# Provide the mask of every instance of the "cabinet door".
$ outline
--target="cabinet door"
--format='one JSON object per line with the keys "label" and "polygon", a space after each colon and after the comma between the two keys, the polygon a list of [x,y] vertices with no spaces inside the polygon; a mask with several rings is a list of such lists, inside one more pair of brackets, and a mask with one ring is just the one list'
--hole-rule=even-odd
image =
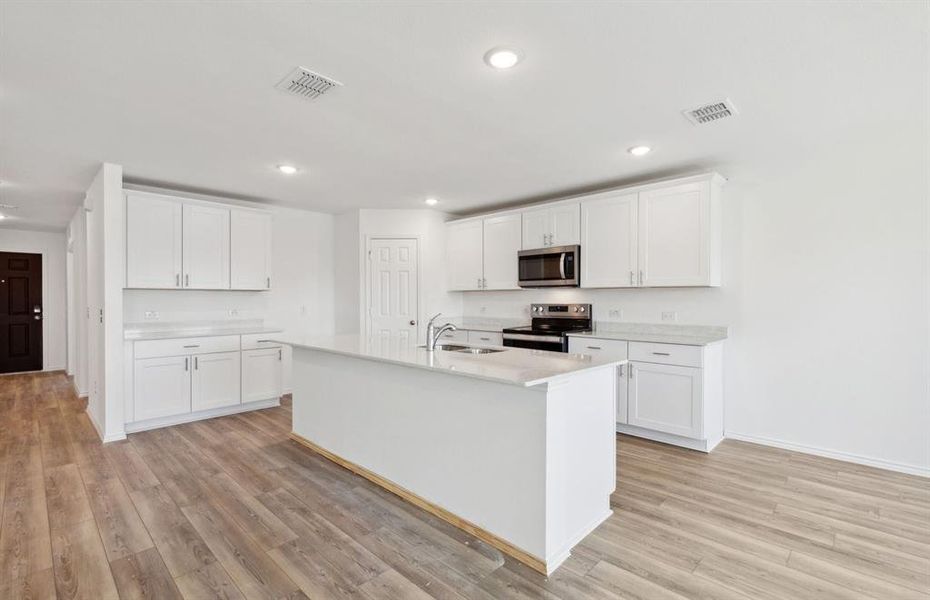
{"label": "cabinet door", "polygon": [[448,281],[449,290],[476,290],[480,288],[480,282],[483,277],[483,225],[480,219],[447,225],[446,265]]}
{"label": "cabinet door", "polygon": [[230,211],[230,289],[259,290],[271,289],[271,235],[272,217],[270,213],[234,209]]}
{"label": "cabinet door", "polygon": [[487,218],[483,220],[483,258],[484,288],[494,290],[506,290],[519,289],[518,282],[518,265],[517,254],[521,247],[521,216],[520,213]]}
{"label": "cabinet door", "polygon": [[617,372],[617,386],[616,423],[628,424],[628,373],[631,368],[629,364],[619,365]]}
{"label": "cabinet door", "polygon": [[133,387],[134,421],[142,421],[155,418],[191,413],[191,359],[187,356],[175,356],[134,360]]}
{"label": "cabinet door", "polygon": [[193,363],[191,386],[191,408],[193,412],[240,404],[240,353],[236,351],[196,355],[192,357]]}
{"label": "cabinet door", "polygon": [[247,350],[242,352],[242,402],[249,402],[277,398],[281,397],[282,387],[282,348],[264,348],[256,350]]}
{"label": "cabinet door", "polygon": [[639,264],[642,271],[642,285],[651,287],[670,286],[711,286],[710,271],[711,234],[710,229],[710,182],[699,182],[677,185],[662,189],[646,191],[639,194]]}
{"label": "cabinet door", "polygon": [[581,238],[582,252],[581,263],[582,267],[581,286],[590,288],[607,287],[632,287],[636,285],[638,268],[637,259],[637,210],[638,194],[633,193],[593,199],[581,202]]}
{"label": "cabinet door", "polygon": [[230,222],[230,209],[194,204],[185,204],[183,210],[183,243],[184,287],[195,289],[229,289],[230,262],[229,258]]}
{"label": "cabinet door", "polygon": [[182,262],[182,205],[180,201],[166,197],[155,197],[129,193],[126,199],[127,288],[181,288]]}
{"label": "cabinet door", "polygon": [[549,208],[542,208],[540,209],[524,211],[522,214],[522,249],[535,249],[544,247],[550,245],[548,237],[551,232],[549,218]]}
{"label": "cabinet door", "polygon": [[629,366],[628,399],[628,424],[691,438],[700,439],[702,435],[702,370],[696,368],[637,362],[630,362]]}
{"label": "cabinet door", "polygon": [[549,220],[550,246],[576,245],[580,243],[580,206],[577,202],[571,204],[561,205],[550,208],[549,215]]}

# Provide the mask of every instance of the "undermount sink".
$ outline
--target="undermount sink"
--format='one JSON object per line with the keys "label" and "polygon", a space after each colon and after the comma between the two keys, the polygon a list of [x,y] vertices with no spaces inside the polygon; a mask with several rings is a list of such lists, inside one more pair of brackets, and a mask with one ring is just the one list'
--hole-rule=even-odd
{"label": "undermount sink", "polygon": [[475,355],[503,352],[503,349],[498,349],[482,347],[468,347],[455,351],[465,353],[477,354]]}
{"label": "undermount sink", "polygon": [[447,351],[464,353],[477,354],[475,355],[503,352],[503,349],[498,349],[482,347],[473,347],[461,345],[449,344],[441,344],[443,345],[436,344],[435,350]]}

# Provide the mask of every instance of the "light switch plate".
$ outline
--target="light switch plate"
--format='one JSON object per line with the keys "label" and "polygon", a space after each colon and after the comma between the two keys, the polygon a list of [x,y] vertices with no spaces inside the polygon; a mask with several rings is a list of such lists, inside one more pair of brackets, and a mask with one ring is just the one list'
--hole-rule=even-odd
{"label": "light switch plate", "polygon": [[661,318],[662,322],[671,322],[673,323],[678,321],[678,315],[677,311],[663,311],[661,314]]}

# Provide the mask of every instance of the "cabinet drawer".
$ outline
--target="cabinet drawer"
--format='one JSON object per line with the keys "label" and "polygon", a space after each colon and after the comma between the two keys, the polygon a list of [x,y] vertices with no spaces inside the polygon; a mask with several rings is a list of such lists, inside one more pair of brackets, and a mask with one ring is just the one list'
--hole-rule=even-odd
{"label": "cabinet drawer", "polygon": [[628,356],[628,342],[624,341],[592,338],[586,337],[569,337],[569,353],[586,354],[599,357],[607,357],[619,359],[626,359]]}
{"label": "cabinet drawer", "polygon": [[503,342],[501,333],[494,332],[476,331],[472,330],[468,331],[467,338],[468,343],[477,346],[501,346]]}
{"label": "cabinet drawer", "polygon": [[240,348],[240,335],[218,336],[137,341],[134,345],[134,355],[136,359],[144,358],[200,354],[204,353],[238,351]]}
{"label": "cabinet drawer", "polygon": [[630,342],[629,355],[630,359],[647,362],[694,367],[702,367],[702,347],[685,345],[639,342]]}
{"label": "cabinet drawer", "polygon": [[276,333],[249,334],[241,336],[241,346],[242,350],[247,350],[267,348],[279,348],[282,344],[270,341],[270,338],[276,336],[280,336],[280,332]]}
{"label": "cabinet drawer", "polygon": [[445,341],[449,341],[461,343],[468,343],[468,331],[464,330],[456,330],[454,331],[447,331],[441,334],[440,340]]}

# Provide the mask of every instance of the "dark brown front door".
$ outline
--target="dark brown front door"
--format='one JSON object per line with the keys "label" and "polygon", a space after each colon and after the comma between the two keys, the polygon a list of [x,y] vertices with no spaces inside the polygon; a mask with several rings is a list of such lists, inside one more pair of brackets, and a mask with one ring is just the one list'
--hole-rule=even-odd
{"label": "dark brown front door", "polygon": [[40,254],[0,252],[0,373],[5,373],[36,370],[42,370],[42,258]]}

